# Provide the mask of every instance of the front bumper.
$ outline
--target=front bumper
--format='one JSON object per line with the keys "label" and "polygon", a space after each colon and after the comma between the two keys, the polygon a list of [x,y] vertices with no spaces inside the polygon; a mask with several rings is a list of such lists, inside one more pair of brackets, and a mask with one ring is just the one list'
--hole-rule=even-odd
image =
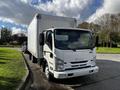
{"label": "front bumper", "polygon": [[93,67],[81,69],[71,70],[69,70],[61,72],[54,71],[54,77],[60,79],[69,78],[74,77],[87,75],[95,73],[97,73],[99,69],[99,67],[97,66]]}

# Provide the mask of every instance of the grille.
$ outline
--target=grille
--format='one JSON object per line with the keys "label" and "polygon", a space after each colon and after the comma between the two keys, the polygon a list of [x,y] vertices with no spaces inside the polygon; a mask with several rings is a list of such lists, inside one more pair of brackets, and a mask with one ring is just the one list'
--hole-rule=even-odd
{"label": "grille", "polygon": [[78,61],[74,62],[69,62],[72,64],[84,63],[89,62],[87,61]]}

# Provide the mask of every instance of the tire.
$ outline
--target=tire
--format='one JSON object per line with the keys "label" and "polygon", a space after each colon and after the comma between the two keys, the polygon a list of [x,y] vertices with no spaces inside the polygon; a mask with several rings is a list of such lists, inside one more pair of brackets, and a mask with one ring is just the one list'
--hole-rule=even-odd
{"label": "tire", "polygon": [[45,70],[45,75],[48,81],[49,81],[53,80],[53,76],[50,74],[48,65],[46,64],[45,68],[44,72]]}

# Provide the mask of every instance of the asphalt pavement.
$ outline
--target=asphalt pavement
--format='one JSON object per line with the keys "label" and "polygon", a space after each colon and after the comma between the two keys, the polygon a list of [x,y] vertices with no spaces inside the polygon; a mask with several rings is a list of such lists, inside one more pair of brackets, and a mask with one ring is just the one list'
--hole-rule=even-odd
{"label": "asphalt pavement", "polygon": [[76,87],[75,90],[120,90],[120,62],[113,61],[107,60],[97,60],[97,63],[100,69],[98,73],[94,75],[88,76],[86,76],[85,82],[81,82],[84,84],[80,87]]}
{"label": "asphalt pavement", "polygon": [[25,55],[26,58],[31,65],[29,66],[32,68],[32,72],[33,74],[31,78],[33,79],[33,82],[28,86],[33,87],[38,87],[42,89],[30,89],[33,90],[71,90],[72,88],[76,90],[120,90],[120,54],[97,54],[97,61],[96,61],[98,66],[99,66],[100,69],[99,72],[93,75],[84,76],[80,77],[70,78],[72,79],[56,80],[56,79],[51,82],[48,82],[45,77],[43,73],[40,70],[40,69],[39,65],[31,63],[31,61],[29,60],[27,55]]}

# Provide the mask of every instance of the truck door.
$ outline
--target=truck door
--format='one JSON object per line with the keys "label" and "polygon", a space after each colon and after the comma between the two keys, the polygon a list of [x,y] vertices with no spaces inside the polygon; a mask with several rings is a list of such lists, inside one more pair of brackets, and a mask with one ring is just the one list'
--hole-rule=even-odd
{"label": "truck door", "polygon": [[49,71],[51,71],[52,73],[53,69],[53,44],[52,31],[47,31],[46,34],[46,38],[44,48],[44,57],[47,61],[49,69]]}

